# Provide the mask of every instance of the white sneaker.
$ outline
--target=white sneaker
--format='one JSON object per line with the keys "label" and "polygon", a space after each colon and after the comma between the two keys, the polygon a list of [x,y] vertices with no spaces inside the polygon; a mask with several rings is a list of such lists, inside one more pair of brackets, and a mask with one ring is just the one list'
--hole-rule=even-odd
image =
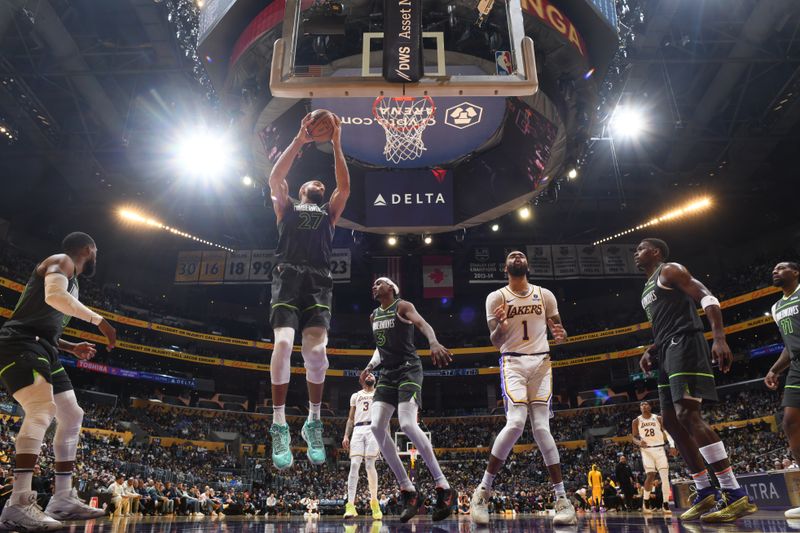
{"label": "white sneaker", "polygon": [[473,522],[477,524],[484,525],[489,523],[488,501],[491,496],[491,491],[488,491],[479,486],[474,492],[471,500],[470,509],[470,515]]}
{"label": "white sneaker", "polygon": [[19,530],[27,532],[46,531],[52,531],[60,529],[64,527],[62,523],[46,515],[37,503],[37,493],[34,491],[30,491],[20,497],[21,503],[12,503],[12,498],[7,501],[0,516],[0,528],[5,529]]}
{"label": "white sneaker", "polygon": [[785,511],[785,518],[788,519],[800,519],[800,507],[795,508],[791,509]]}
{"label": "white sneaker", "polygon": [[[84,520],[100,518],[105,515],[105,510],[98,508],[94,508],[88,505],[78,497],[77,489],[73,488],[69,491],[64,491],[56,493],[50,500],[44,512],[50,517],[61,520]],[[131,516],[127,512],[125,516]]]}
{"label": "white sneaker", "polygon": [[553,526],[564,525],[573,525],[577,523],[577,516],[573,504],[564,496],[557,498],[554,506],[555,514],[553,521]]}

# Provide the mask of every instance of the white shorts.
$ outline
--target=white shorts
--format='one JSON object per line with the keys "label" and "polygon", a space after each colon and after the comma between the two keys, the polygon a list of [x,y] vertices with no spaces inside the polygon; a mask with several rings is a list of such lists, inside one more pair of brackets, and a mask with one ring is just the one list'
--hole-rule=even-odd
{"label": "white shorts", "polygon": [[651,448],[641,448],[643,465],[645,472],[656,472],[659,470],[668,469],[668,460],[667,455],[663,447],[655,447]]}
{"label": "white shorts", "polygon": [[500,361],[502,395],[509,401],[516,404],[540,403],[549,404],[552,394],[552,370],[549,356],[501,356]]}
{"label": "white shorts", "polygon": [[369,425],[359,426],[354,428],[350,443],[350,457],[359,456],[367,458],[377,457],[379,453],[379,447]]}

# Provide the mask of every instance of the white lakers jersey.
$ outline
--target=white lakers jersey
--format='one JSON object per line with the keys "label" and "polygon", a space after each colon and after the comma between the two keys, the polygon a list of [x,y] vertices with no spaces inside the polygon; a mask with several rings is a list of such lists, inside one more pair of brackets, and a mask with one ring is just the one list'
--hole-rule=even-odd
{"label": "white lakers jersey", "polygon": [[652,447],[663,446],[665,441],[665,435],[657,416],[651,414],[650,418],[645,418],[642,416],[637,417],[639,437],[648,447]]}
{"label": "white lakers jersey", "polygon": [[487,297],[486,304],[487,320],[494,318],[493,310],[501,305],[505,306],[508,325],[508,332],[501,348],[501,353],[533,354],[541,354],[549,352],[549,346],[547,338],[547,318],[552,317],[558,314],[556,299],[551,291],[535,285],[529,285],[527,294],[517,294],[511,291],[508,286],[493,292]]}
{"label": "white lakers jersey", "polygon": [[351,407],[355,407],[354,424],[357,424],[371,421],[370,410],[373,400],[374,392],[366,392],[363,389],[351,395],[350,404]]}

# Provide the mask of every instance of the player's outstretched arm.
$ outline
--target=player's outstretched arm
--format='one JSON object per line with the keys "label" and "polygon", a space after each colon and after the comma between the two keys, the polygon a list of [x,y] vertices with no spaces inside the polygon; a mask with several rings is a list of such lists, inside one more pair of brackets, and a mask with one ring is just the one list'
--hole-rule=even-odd
{"label": "player's outstretched arm", "polygon": [[309,134],[307,128],[312,121],[311,114],[307,114],[302,121],[299,131],[290,144],[283,152],[272,169],[269,178],[269,183],[272,203],[279,222],[282,218],[284,210],[289,202],[287,176],[293,164],[295,159],[303,146],[313,140]]}
{"label": "player's outstretched arm", "polygon": [[331,223],[335,225],[343,212],[350,194],[350,176],[346,161],[341,144],[341,119],[337,116],[333,114],[333,132],[331,141],[333,146],[335,169],[336,188],[331,195],[329,206],[329,210]]}
{"label": "player's outstretched arm", "polygon": [[779,357],[770,369],[764,379],[765,385],[772,390],[776,390],[779,384],[779,376],[790,366],[791,358],[791,353],[785,346]]}
{"label": "player's outstretched arm", "polygon": [[661,271],[660,278],[668,287],[675,287],[688,295],[702,306],[712,327],[713,342],[711,351],[713,363],[718,363],[721,371],[727,373],[730,369],[733,357],[725,338],[724,326],[719,302],[702,282],[694,278],[684,266],[677,263],[667,263]]}
{"label": "player's outstretched arm", "polygon": [[402,301],[398,305],[398,317],[402,320],[408,323],[413,323],[427,339],[430,345],[431,357],[434,365],[440,367],[447,366],[452,360],[449,350],[440,344],[437,339],[433,328],[427,323],[410,302]]}

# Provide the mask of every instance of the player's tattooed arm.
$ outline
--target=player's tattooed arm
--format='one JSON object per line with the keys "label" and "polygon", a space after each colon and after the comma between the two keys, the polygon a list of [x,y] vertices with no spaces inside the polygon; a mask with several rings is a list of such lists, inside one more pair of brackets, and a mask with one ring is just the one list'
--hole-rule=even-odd
{"label": "player's tattooed arm", "polygon": [[765,385],[772,390],[777,390],[779,383],[779,376],[790,366],[791,358],[791,353],[785,346],[779,357],[770,369],[764,379]]}
{"label": "player's tattooed arm", "polygon": [[659,280],[668,287],[677,288],[688,295],[697,302],[701,304],[711,325],[713,340],[711,352],[712,362],[718,364],[721,371],[727,373],[731,367],[733,356],[725,337],[721,308],[718,301],[704,284],[693,277],[685,267],[677,263],[667,263],[662,269],[659,276]]}
{"label": "player's tattooed arm", "polygon": [[412,303],[403,300],[398,305],[397,313],[399,318],[405,322],[414,324],[427,339],[430,345],[431,357],[434,365],[440,367],[446,366],[453,360],[450,351],[438,342],[436,335],[433,329],[418,312]]}
{"label": "player's tattooed arm", "polygon": [[335,225],[343,212],[350,194],[350,176],[346,161],[341,144],[341,121],[339,117],[334,115],[332,142],[334,154],[336,188],[331,195],[329,205],[329,210],[331,223]]}
{"label": "player's tattooed arm", "polygon": [[313,140],[309,134],[307,128],[312,121],[310,112],[303,119],[298,133],[289,145],[280,156],[271,171],[268,182],[270,189],[271,198],[278,222],[282,219],[284,211],[289,204],[288,185],[286,178],[293,164],[295,159],[303,146]]}

